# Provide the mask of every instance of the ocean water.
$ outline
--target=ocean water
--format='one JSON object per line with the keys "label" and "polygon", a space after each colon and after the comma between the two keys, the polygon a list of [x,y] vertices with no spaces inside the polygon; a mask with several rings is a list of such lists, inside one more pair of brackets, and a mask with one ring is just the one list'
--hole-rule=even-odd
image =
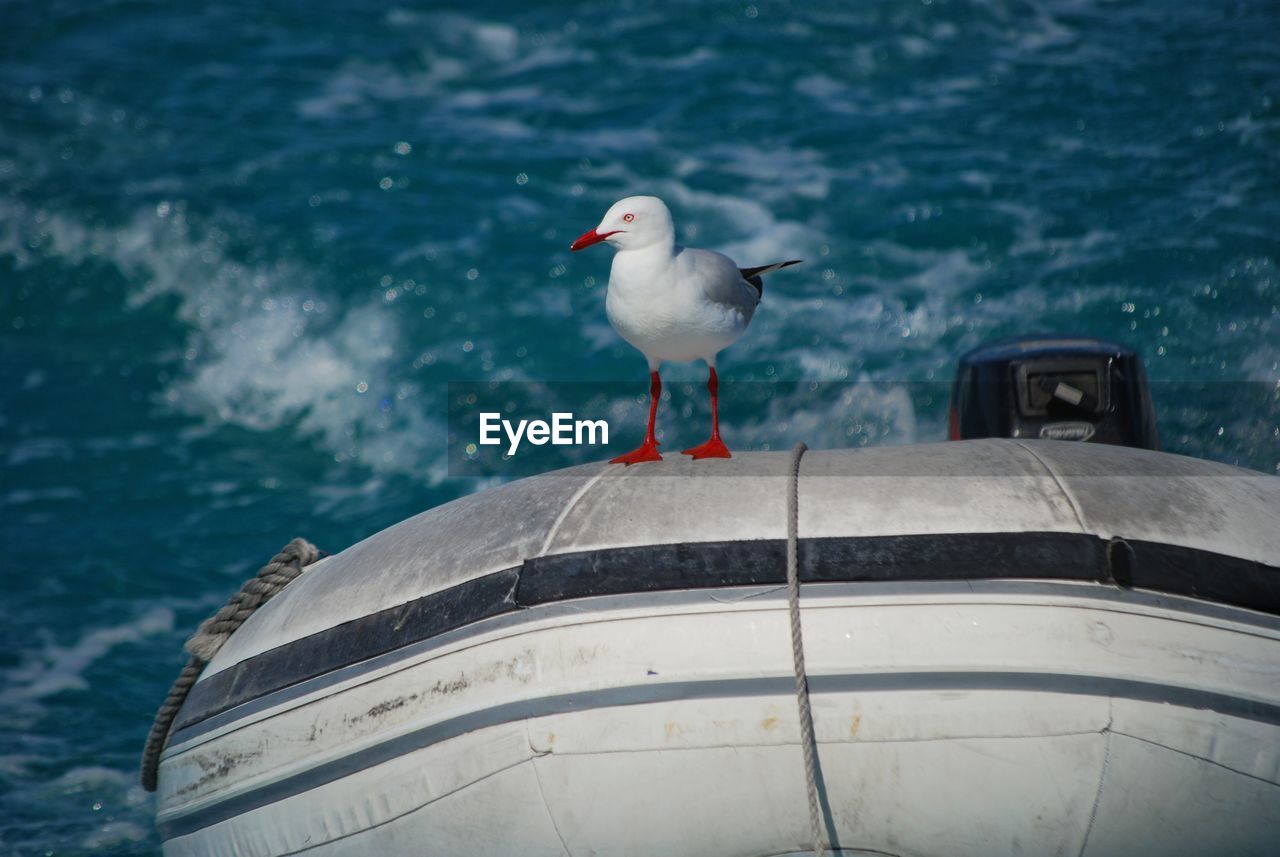
{"label": "ocean water", "polygon": [[[1280,462],[1280,6],[1270,0],[1192,4],[1151,0],[619,3],[370,5],[366,3],[7,0],[0,8],[0,810],[0,854],[158,854],[151,798],[136,785],[136,763],[152,714],[180,665],[185,634],[294,534],[334,551],[420,510],[508,477],[459,474],[447,464],[449,382],[620,384],[616,452],[639,439],[645,363],[609,329],[602,306],[610,252],[567,250],[619,196],[653,192],[670,202],[682,242],[724,250],[745,265],[802,257],[806,265],[772,276],[752,330],[720,359],[723,386],[776,383],[783,392],[767,410],[725,397],[724,432],[734,448],[829,447],[942,440],[946,397],[914,395],[902,382],[945,384],[960,353],[993,337],[1043,331],[1087,332],[1138,347],[1152,376],[1165,448],[1275,473]],[[663,409],[666,449],[705,437],[700,365],[670,369],[675,396]],[[1184,381],[1216,393],[1177,396]],[[801,395],[811,381],[831,396]]]}

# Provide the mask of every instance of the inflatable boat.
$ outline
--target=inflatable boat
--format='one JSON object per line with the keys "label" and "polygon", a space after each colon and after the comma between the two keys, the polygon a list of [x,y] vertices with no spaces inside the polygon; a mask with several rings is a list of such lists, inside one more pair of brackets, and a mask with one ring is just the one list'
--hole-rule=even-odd
{"label": "inflatable boat", "polygon": [[[811,850],[785,584],[789,455],[751,452],[723,461],[581,466],[515,482],[432,509],[314,564],[237,630],[200,676],[179,712],[159,766],[158,821],[166,855],[405,854],[615,855],[785,855]],[[895,855],[1280,854],[1280,478],[1145,449],[1039,440],[970,440],[941,444],[804,454],[797,477],[800,596],[826,849],[833,853]]]}

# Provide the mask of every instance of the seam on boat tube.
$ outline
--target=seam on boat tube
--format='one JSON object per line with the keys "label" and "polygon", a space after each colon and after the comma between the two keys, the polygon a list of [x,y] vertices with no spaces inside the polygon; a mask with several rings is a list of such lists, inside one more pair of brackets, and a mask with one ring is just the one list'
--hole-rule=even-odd
{"label": "seam on boat tube", "polygon": [[1078,857],[1084,857],[1087,850],[1090,837],[1095,824],[1102,797],[1111,755],[1112,731],[1112,725],[1114,721],[1114,696],[1108,700],[1108,721],[1101,731],[1104,737],[1104,754],[1099,776],[1097,788],[1086,829]]}
{"label": "seam on boat tube", "polygon": [[1015,440],[1014,442],[1028,453],[1045,471],[1054,482],[1071,509],[1079,527],[1082,533],[1090,532],[1085,522],[1083,513],[1076,499],[1058,473],[1030,447],[1021,441]]}
{"label": "seam on boat tube", "polygon": [[606,474],[614,468],[604,467],[599,473],[587,480],[586,484],[580,487],[565,505],[551,526],[536,556],[545,556],[553,541],[567,518],[585,496]]}
{"label": "seam on boat tube", "polygon": [[[572,857],[572,852],[560,829],[554,813],[549,804],[539,770],[538,760],[545,755],[550,755],[550,751],[544,752],[533,750],[531,740],[529,746],[534,755],[528,761],[532,769],[540,798],[548,819],[566,857]],[[525,724],[526,738],[528,741],[528,720]]]}
{"label": "seam on boat tube", "polygon": [[1274,787],[1280,788],[1280,782],[1257,775],[1189,751],[1179,749],[1155,740],[1117,730],[1113,730],[1113,734],[1133,740],[1201,761],[1240,776]]}

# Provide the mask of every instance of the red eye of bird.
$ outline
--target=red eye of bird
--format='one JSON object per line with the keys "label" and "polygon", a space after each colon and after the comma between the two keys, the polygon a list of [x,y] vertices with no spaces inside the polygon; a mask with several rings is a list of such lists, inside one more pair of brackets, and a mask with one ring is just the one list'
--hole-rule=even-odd
{"label": "red eye of bird", "polygon": [[623,218],[624,221],[629,223],[634,220],[634,213],[626,213]]}

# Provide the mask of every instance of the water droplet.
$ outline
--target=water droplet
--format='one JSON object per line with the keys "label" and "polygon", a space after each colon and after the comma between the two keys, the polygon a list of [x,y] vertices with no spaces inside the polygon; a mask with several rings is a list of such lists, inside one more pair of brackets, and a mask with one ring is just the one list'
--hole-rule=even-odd
{"label": "water droplet", "polygon": [[383,177],[379,182],[379,186],[383,191],[389,190],[393,187],[394,183],[390,177]]}
{"label": "water droplet", "polygon": [[406,141],[398,141],[394,147],[394,151],[399,155],[404,156],[410,154],[412,150],[412,147],[410,143]]}
{"label": "water droplet", "polygon": [[357,393],[362,394],[368,391],[368,384],[362,380],[361,382],[357,383],[356,388]]}
{"label": "water droplet", "polygon": [[529,179],[528,174],[521,172],[516,177],[516,183],[523,186],[528,183]]}

